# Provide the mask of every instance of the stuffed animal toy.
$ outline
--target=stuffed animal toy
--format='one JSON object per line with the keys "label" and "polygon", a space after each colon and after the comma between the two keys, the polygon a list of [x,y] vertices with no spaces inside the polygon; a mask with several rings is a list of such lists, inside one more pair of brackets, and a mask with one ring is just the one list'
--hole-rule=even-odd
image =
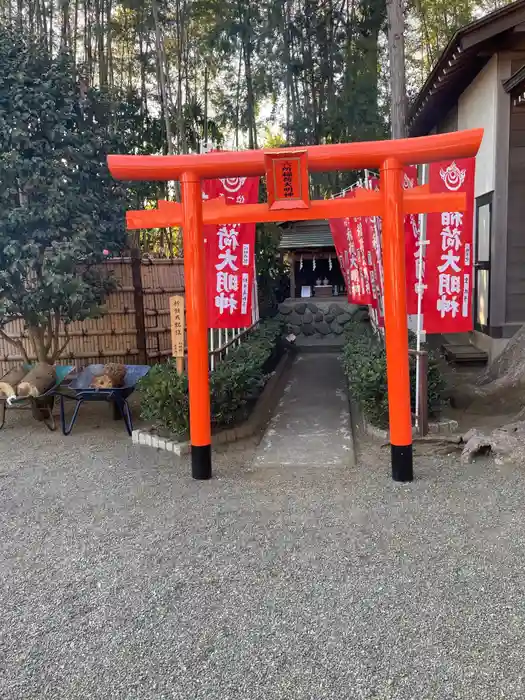
{"label": "stuffed animal toy", "polygon": [[23,378],[19,383],[17,387],[17,397],[37,397],[44,393],[53,386],[56,380],[56,374],[55,369],[52,365],[45,363],[37,363]]}
{"label": "stuffed animal toy", "polygon": [[21,366],[12,369],[0,380],[0,399],[14,398],[16,395],[16,388],[19,383],[25,376],[28,372],[26,367]]}
{"label": "stuffed animal toy", "polygon": [[94,377],[91,383],[92,388],[99,389],[109,389],[122,387],[124,384],[126,373],[126,368],[124,365],[116,363],[109,363],[104,366],[102,373]]}

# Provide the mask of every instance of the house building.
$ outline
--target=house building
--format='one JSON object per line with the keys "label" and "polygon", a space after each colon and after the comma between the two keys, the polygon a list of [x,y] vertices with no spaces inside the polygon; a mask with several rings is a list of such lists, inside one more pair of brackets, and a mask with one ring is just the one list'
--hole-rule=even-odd
{"label": "house building", "polygon": [[413,104],[409,113],[408,135],[412,137],[480,127],[484,127],[484,138],[476,161],[474,243],[474,292],[473,309],[475,330],[470,339],[492,357],[496,356],[525,320],[525,0],[518,0],[460,29],[450,41]]}

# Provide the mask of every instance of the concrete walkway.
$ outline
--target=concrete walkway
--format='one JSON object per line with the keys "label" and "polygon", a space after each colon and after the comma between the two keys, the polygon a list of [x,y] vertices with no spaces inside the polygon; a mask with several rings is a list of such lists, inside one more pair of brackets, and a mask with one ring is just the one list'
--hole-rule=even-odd
{"label": "concrete walkway", "polygon": [[330,353],[320,354],[298,355],[292,367],[289,381],[282,397],[257,451],[254,465],[267,467],[272,466],[316,467],[345,466],[353,463],[353,450],[346,382],[338,356]]}

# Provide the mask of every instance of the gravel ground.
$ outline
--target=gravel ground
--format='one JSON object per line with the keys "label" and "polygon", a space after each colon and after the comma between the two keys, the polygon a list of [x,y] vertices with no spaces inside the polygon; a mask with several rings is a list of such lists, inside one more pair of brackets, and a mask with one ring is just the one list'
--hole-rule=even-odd
{"label": "gravel ground", "polygon": [[144,448],[135,448],[109,421],[81,419],[71,438],[49,433],[26,418],[9,424],[0,435],[0,577],[2,588],[0,619],[0,697],[8,699],[143,700],[301,700],[340,699],[415,700],[524,698],[525,602],[523,494],[525,490],[525,468],[480,463],[462,467],[454,458],[423,456],[417,460],[417,480],[410,486],[390,481],[387,455],[377,447],[366,445],[359,465],[350,469],[249,469],[254,446],[224,452],[215,459],[216,479],[202,484],[190,480],[188,463]]}

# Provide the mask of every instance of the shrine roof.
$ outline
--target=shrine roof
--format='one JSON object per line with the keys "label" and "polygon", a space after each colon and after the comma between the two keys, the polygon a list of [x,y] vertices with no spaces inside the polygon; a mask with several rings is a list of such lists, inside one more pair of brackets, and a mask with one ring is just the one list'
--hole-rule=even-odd
{"label": "shrine roof", "polygon": [[411,106],[408,116],[408,136],[421,136],[429,133],[454,106],[461,95],[487,63],[493,54],[501,50],[510,50],[521,42],[522,29],[525,22],[525,0],[518,0],[502,7],[459,29],[454,35],[434,66],[422,88]]}
{"label": "shrine roof", "polygon": [[284,250],[334,247],[334,243],[328,222],[324,220],[312,221],[306,221],[288,222],[281,224],[282,234],[279,248]]}

